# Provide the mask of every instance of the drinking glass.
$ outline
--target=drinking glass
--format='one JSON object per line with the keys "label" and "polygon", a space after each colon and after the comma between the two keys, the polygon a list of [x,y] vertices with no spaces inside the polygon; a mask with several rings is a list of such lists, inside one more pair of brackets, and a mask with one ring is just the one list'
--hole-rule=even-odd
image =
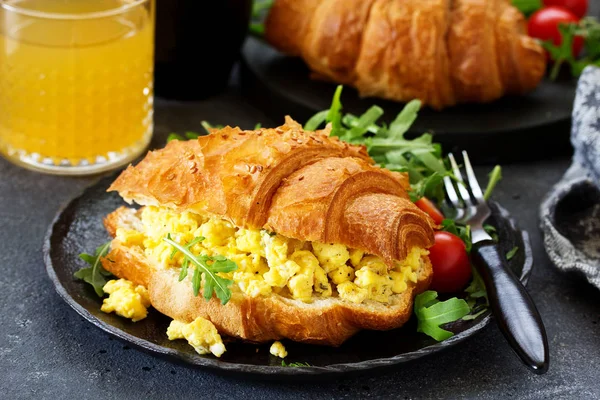
{"label": "drinking glass", "polygon": [[0,0],[0,153],[13,162],[28,168],[55,174],[78,175],[100,172],[128,163],[142,153],[150,141],[153,123],[154,0]]}

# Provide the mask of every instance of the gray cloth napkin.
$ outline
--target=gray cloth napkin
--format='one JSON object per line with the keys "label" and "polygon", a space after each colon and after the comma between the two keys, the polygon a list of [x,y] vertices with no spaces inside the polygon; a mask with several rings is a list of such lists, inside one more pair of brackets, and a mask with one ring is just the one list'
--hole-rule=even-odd
{"label": "gray cloth napkin", "polygon": [[584,274],[589,282],[600,289],[600,68],[589,66],[583,72],[578,82],[572,117],[571,141],[575,150],[572,164],[563,177],[553,188],[542,203],[540,208],[541,226],[544,236],[544,245],[551,260],[560,270],[577,270]]}

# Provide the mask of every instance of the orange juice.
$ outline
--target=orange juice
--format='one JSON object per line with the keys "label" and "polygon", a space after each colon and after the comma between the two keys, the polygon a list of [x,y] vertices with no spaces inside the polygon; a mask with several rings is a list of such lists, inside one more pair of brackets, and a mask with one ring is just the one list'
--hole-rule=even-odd
{"label": "orange juice", "polygon": [[152,133],[154,13],[153,0],[0,0],[0,151],[10,159],[30,167],[58,173],[74,174],[100,171],[126,163],[141,153],[149,142]]}

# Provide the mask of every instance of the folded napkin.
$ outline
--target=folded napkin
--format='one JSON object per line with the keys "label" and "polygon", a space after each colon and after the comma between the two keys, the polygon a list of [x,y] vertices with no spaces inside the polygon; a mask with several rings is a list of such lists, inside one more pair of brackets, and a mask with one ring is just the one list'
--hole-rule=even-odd
{"label": "folded napkin", "polygon": [[589,66],[583,71],[578,83],[572,117],[571,141],[575,151],[572,164],[560,181],[555,185],[540,206],[541,226],[544,236],[544,245],[551,260],[560,270],[577,270],[584,274],[590,283],[600,289],[600,68]]}

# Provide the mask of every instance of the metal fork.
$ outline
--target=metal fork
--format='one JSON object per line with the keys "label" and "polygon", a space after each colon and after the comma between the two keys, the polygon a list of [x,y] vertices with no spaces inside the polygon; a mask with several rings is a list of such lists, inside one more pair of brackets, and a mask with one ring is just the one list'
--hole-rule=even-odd
{"label": "metal fork", "polygon": [[449,177],[443,178],[448,199],[457,212],[457,222],[470,225],[472,234],[471,262],[480,274],[485,284],[491,309],[501,331],[513,349],[525,364],[536,373],[542,374],[547,371],[549,364],[548,344],[545,329],[541,318],[533,301],[523,285],[508,266],[505,254],[500,249],[483,227],[484,222],[491,214],[470,162],[467,152],[462,151],[468,186],[464,181],[459,167],[453,155],[448,154],[454,175],[459,182],[455,186]]}

